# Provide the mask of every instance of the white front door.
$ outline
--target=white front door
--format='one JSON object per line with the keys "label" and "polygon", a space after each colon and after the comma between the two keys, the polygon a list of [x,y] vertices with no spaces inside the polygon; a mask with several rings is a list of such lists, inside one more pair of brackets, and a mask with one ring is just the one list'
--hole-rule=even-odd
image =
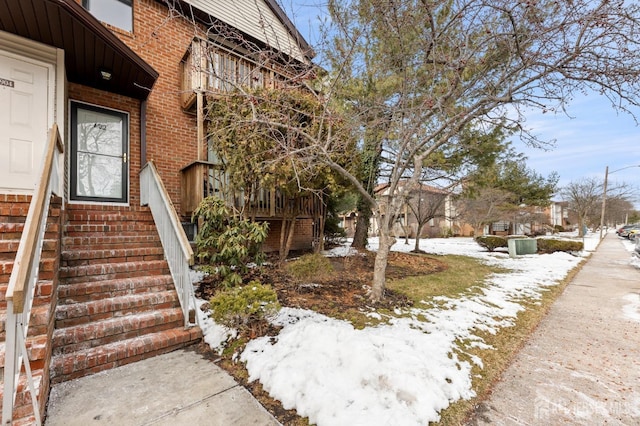
{"label": "white front door", "polygon": [[30,193],[33,191],[41,164],[47,138],[49,107],[49,86],[51,67],[24,60],[0,50],[0,192]]}

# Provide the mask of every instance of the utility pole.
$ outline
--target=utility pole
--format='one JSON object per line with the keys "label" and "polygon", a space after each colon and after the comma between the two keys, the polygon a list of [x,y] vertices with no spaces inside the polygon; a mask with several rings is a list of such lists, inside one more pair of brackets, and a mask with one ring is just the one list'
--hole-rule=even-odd
{"label": "utility pole", "polygon": [[603,236],[604,220],[606,205],[607,182],[608,180],[608,170],[610,169],[606,165],[604,182],[603,195],[601,214],[600,223],[600,240],[602,240]]}

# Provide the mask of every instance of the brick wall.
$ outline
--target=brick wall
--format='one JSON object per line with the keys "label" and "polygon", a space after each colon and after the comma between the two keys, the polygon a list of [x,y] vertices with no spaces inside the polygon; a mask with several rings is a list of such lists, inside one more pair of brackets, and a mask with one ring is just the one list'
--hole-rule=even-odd
{"label": "brick wall", "polygon": [[[133,32],[131,33],[106,25],[119,38],[160,74],[147,101],[147,131],[146,144],[147,160],[154,161],[177,211],[181,211],[181,180],[180,169],[197,159],[197,124],[195,115],[182,111],[180,94],[181,86],[180,64],[194,37],[201,29],[175,13],[171,13],[163,2],[151,0],[135,0],[133,4],[134,12]],[[136,209],[139,204],[139,191],[138,172],[140,168],[140,124],[139,101],[76,85],[70,85],[69,98],[84,101],[129,112],[131,121],[130,147],[131,151],[130,176],[131,194],[130,201],[131,209]],[[295,236],[292,249],[310,249],[312,238],[312,221],[304,219],[297,222]],[[266,246],[272,251],[279,248],[280,221],[273,221]]]}
{"label": "brick wall", "polygon": [[[183,112],[180,103],[180,63],[192,40],[196,30],[193,25],[183,18],[176,16],[172,16],[164,3],[151,0],[137,0],[133,2],[134,14],[133,32],[130,33],[105,24],[112,32],[158,72],[159,76],[148,99],[147,108],[147,160],[154,160],[162,179],[177,210],[180,211],[180,169],[197,158],[197,136],[196,119],[194,115]],[[132,156],[135,144],[138,164],[131,164],[130,170],[132,185],[138,177],[140,156],[139,121],[131,121],[131,129],[137,133],[136,138],[131,137]],[[94,103],[107,106],[94,97]],[[129,107],[125,102],[126,107],[111,106],[118,109],[125,109]],[[137,111],[136,119],[140,118]],[[107,99],[109,94],[104,94]]]}
{"label": "brick wall", "polygon": [[[291,250],[308,250],[312,249],[313,231],[313,219],[297,219]],[[269,223],[269,234],[263,248],[265,252],[279,251],[280,240],[280,236],[282,221],[278,220],[271,220]]]}
{"label": "brick wall", "polygon": [[134,29],[133,34],[114,31],[120,38],[158,72],[159,76],[148,99],[147,112],[147,159],[154,161],[176,209],[180,212],[180,169],[197,158],[197,150],[196,117],[182,111],[180,103],[180,63],[194,36],[194,26],[181,17],[171,17],[165,5],[152,0],[140,0],[134,2]]}

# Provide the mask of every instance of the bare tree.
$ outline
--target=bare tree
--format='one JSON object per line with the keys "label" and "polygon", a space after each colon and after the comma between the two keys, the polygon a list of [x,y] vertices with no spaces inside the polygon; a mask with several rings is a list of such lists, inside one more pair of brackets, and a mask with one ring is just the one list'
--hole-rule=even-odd
{"label": "bare tree", "polygon": [[[388,254],[395,241],[390,231],[411,193],[419,188],[425,172],[439,152],[472,148],[483,150],[482,144],[461,137],[462,130],[472,128],[488,133],[505,123],[518,131],[523,140],[537,146],[549,141],[540,141],[524,127],[525,112],[534,110],[552,113],[564,112],[574,93],[594,90],[609,98],[616,109],[629,112],[640,105],[640,71],[639,4],[622,0],[578,0],[567,2],[552,0],[517,2],[510,0],[451,0],[440,2],[409,0],[329,0],[332,27],[325,38],[327,50],[323,52],[328,71],[312,85],[304,78],[290,78],[286,84],[307,87],[322,107],[312,109],[323,112],[310,120],[290,121],[291,114],[283,113],[298,106],[277,105],[283,115],[264,114],[256,107],[251,93],[246,93],[246,108],[251,114],[240,117],[242,123],[253,126],[272,140],[271,157],[288,159],[298,171],[324,165],[344,177],[359,193],[380,225],[379,246],[375,262],[371,299],[376,302],[383,297]],[[384,199],[375,199],[351,164],[362,161],[354,152],[351,138],[379,153],[378,180],[389,186]],[[290,136],[281,139],[284,130]],[[351,137],[343,138],[347,130]],[[334,131],[339,124],[341,132]]]}
{"label": "bare tree", "polygon": [[572,181],[561,190],[561,195],[563,199],[569,203],[569,209],[573,211],[576,215],[578,220],[578,228],[579,236],[584,236],[584,229],[588,226],[598,223],[600,208],[602,202],[603,184],[601,180],[593,178],[584,178],[578,181]]}
{"label": "bare tree", "polygon": [[502,220],[507,220],[506,207],[514,194],[504,190],[495,188],[482,188],[475,196],[459,198],[457,208],[460,217],[471,225],[474,230],[474,235],[480,235],[484,233],[483,230],[485,225]]}
{"label": "bare tree", "polygon": [[614,226],[618,224],[627,223],[629,215],[633,214],[635,210],[632,202],[625,197],[615,196],[608,196],[606,202],[605,225],[610,226]]}
{"label": "bare tree", "polygon": [[414,191],[406,204],[416,220],[415,241],[415,246],[413,252],[421,252],[419,245],[423,227],[430,221],[439,218],[445,218],[445,202],[450,194],[442,190],[421,185],[418,190]]}
{"label": "bare tree", "polygon": [[[640,80],[638,38],[629,36],[638,32],[639,5],[622,1],[527,2],[471,0],[436,2],[410,1],[336,1],[329,2],[334,24],[333,73],[329,86],[333,92],[340,93],[339,87],[354,88],[362,77],[375,80],[378,95],[384,91],[387,95],[382,101],[366,107],[386,111],[379,116],[386,117],[381,177],[390,188],[383,202],[387,207],[385,216],[380,218],[377,200],[369,200],[380,226],[380,242],[375,264],[372,300],[383,297],[385,268],[389,251],[395,240],[389,232],[410,192],[419,187],[425,161],[442,147],[460,144],[460,131],[467,126],[490,129],[505,118],[521,130],[521,136],[531,144],[542,144],[522,126],[525,111],[529,108],[550,112],[563,111],[575,92],[594,89],[609,97],[615,107],[627,111],[638,106]],[[356,120],[367,115],[356,115],[354,129],[368,129],[373,124]],[[352,176],[352,182],[366,199],[367,192],[356,178]],[[347,105],[358,105],[360,99],[353,95]],[[335,170],[344,173],[339,166],[331,165]]]}
{"label": "bare tree", "polygon": [[[569,203],[569,209],[575,214],[578,221],[579,231],[579,235],[583,237],[584,227],[597,227],[600,221],[604,182],[596,178],[584,178],[577,181],[573,181],[560,190],[560,194],[563,199]],[[630,205],[626,200],[636,192],[635,188],[626,183],[617,183],[607,188],[608,196],[612,201],[614,208],[618,207],[622,207]],[[608,213],[611,208],[607,208]]]}

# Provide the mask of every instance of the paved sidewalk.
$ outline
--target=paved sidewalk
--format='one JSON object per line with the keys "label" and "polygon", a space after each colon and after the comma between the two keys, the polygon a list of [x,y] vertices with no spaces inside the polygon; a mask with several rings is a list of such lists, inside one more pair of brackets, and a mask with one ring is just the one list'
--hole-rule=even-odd
{"label": "paved sidewalk", "polygon": [[608,234],[596,251],[554,304],[549,313],[505,372],[488,400],[481,404],[469,425],[556,425],[560,424],[583,425],[640,425],[640,324],[638,308],[640,304],[640,271],[629,265],[630,254],[615,234]]}
{"label": "paved sidewalk", "polygon": [[55,385],[52,389],[45,426],[59,426],[114,425],[123,426],[164,425],[176,426],[183,425],[239,426],[252,425],[280,425],[253,397],[246,389],[236,383],[233,378],[217,366],[192,350],[180,350],[170,353],[127,365],[90,376]]}

